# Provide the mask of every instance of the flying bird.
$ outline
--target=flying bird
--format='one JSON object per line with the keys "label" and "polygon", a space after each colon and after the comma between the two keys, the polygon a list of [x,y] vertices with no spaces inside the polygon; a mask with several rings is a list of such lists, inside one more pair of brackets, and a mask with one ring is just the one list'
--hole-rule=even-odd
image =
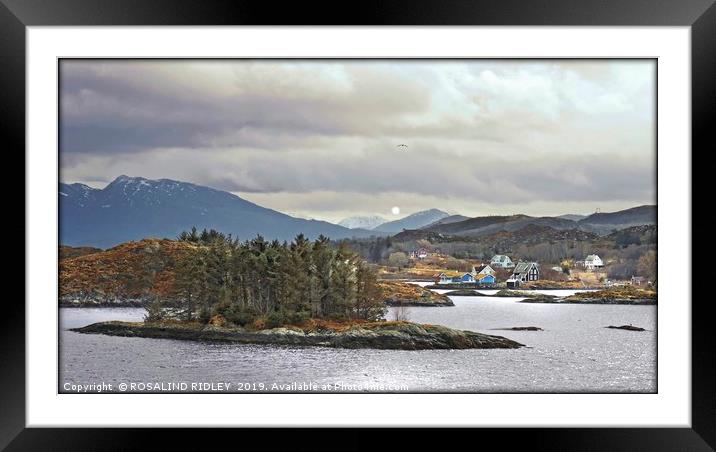
{"label": "flying bird", "polygon": [[409,147],[405,144],[400,144],[395,147],[407,149]]}

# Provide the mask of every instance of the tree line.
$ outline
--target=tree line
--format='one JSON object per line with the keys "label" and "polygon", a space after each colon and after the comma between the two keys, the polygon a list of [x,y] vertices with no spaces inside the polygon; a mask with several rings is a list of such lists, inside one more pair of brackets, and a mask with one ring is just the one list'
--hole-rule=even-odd
{"label": "tree line", "polygon": [[[335,244],[322,235],[312,242],[301,233],[291,242],[267,241],[260,235],[251,240],[241,241],[214,230],[198,232],[193,228],[180,234],[177,240],[193,244],[184,257],[178,260],[175,267],[175,305],[183,319],[207,321],[217,314],[236,324],[244,325],[260,318],[269,326],[300,322],[310,318],[346,320],[354,319],[379,320],[386,313],[375,271],[345,244]],[[158,320],[166,310],[158,301],[149,306],[147,320]]]}

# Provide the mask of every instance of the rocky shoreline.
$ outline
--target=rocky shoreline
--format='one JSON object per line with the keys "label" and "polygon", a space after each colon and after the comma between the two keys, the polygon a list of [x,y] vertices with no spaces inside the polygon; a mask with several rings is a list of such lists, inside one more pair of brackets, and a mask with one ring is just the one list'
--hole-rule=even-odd
{"label": "rocky shoreline", "polygon": [[519,302],[524,303],[532,303],[555,304],[591,304],[614,305],[655,305],[657,304],[655,299],[644,298],[638,299],[616,298],[605,298],[601,297],[597,298],[579,298],[581,299],[559,298],[552,298],[554,299],[540,298],[527,298]]}
{"label": "rocky shoreline", "polygon": [[386,306],[395,307],[404,306],[411,307],[446,307],[455,306],[451,299],[408,299],[393,298],[385,300]]}
{"label": "rocky shoreline", "polygon": [[115,308],[126,307],[145,307],[152,301],[147,297],[140,297],[134,298],[111,296],[99,293],[75,293],[68,295],[63,295],[59,297],[59,307],[64,308],[71,308],[75,307],[79,308],[94,307],[111,307]]}
{"label": "rocky shoreline", "polygon": [[487,290],[499,288],[499,287],[495,285],[491,285],[472,283],[458,283],[444,284],[437,283],[433,284],[424,286],[424,288],[429,289],[455,290],[468,289],[480,289]]}
{"label": "rocky shoreline", "polygon": [[581,292],[565,297],[559,297],[551,295],[538,294],[534,296],[530,295],[520,302],[527,303],[545,303],[578,304],[597,304],[620,305],[657,305],[657,291],[632,288],[612,288],[603,290],[591,292]]}
{"label": "rocky shoreline", "polygon": [[297,327],[284,327],[252,331],[237,327],[221,327],[210,325],[171,323],[151,323],[110,321],[96,323],[83,327],[70,330],[85,334],[101,334],[115,336],[171,339],[197,341],[230,342],[235,343],[292,346],[317,346],[354,349],[366,348],[403,350],[456,349],[491,349],[495,348],[512,349],[525,346],[507,338],[434,325],[424,325],[407,322],[379,322],[355,325],[341,331],[324,329],[305,331]]}
{"label": "rocky shoreline", "polygon": [[383,292],[384,301],[387,306],[436,307],[454,306],[453,302],[448,296],[431,291],[414,284],[391,281],[380,281],[379,286]]}

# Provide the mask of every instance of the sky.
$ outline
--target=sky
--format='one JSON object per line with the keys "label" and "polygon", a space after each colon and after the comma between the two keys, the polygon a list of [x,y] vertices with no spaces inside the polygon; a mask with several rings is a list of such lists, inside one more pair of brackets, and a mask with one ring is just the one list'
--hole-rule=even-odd
{"label": "sky", "polygon": [[80,182],[100,189],[120,175],[175,179],[229,191],[258,204],[297,216],[335,221],[354,215],[378,215],[390,220],[431,208],[469,216],[522,213],[531,215],[588,214],[599,208],[603,212],[656,203],[655,63],[651,60],[65,60],[60,63],[60,175],[62,182]]}

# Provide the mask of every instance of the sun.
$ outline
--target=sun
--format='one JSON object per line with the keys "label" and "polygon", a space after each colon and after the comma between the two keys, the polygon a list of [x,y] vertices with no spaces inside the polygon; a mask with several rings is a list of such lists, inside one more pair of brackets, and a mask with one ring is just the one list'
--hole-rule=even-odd
{"label": "sun", "polygon": [[392,207],[391,211],[393,215],[399,215],[400,213],[400,208],[397,206],[393,206],[395,207]]}

